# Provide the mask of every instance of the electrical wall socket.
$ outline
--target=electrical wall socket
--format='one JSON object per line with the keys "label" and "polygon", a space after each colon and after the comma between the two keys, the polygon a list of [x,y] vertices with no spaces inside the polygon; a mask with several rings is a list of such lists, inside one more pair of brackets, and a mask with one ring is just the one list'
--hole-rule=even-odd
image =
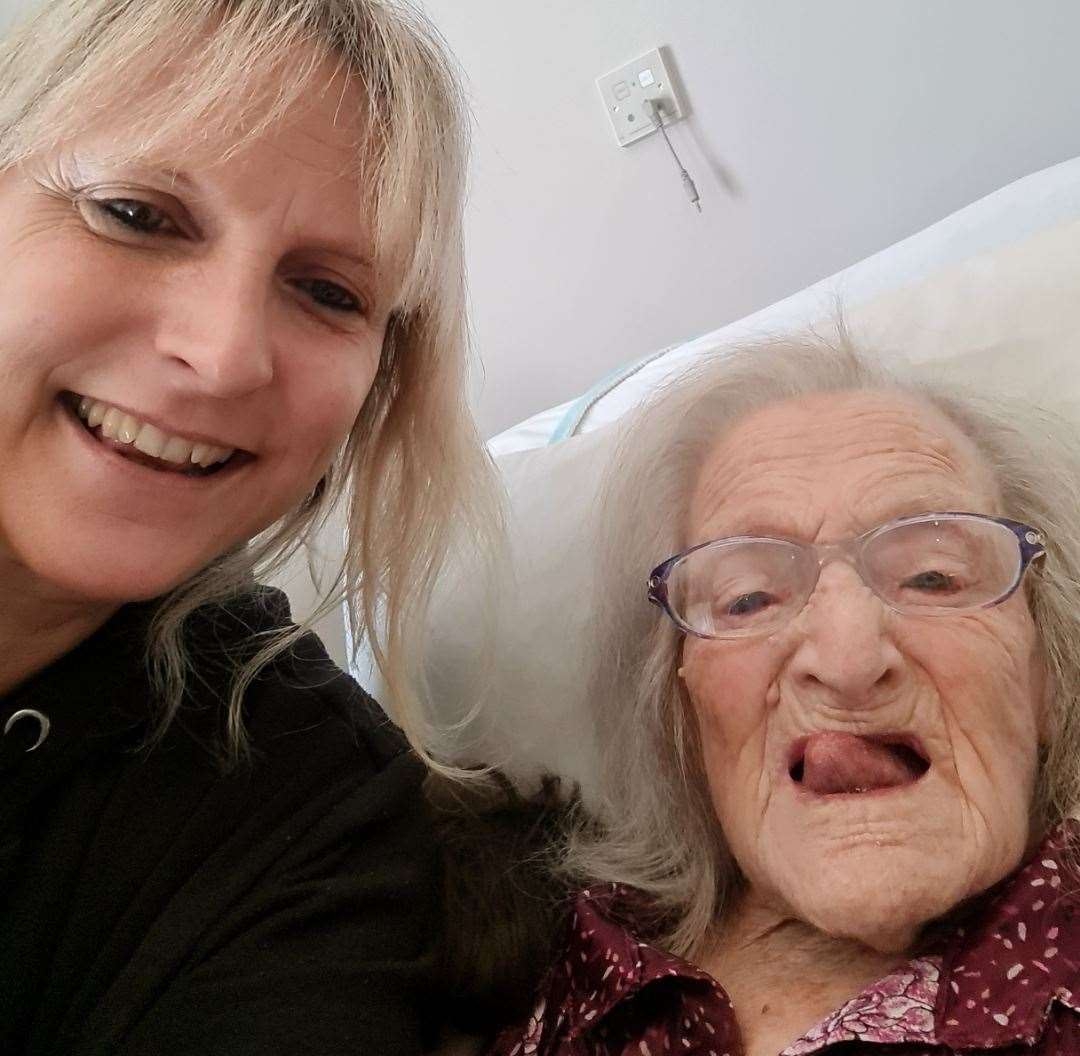
{"label": "electrical wall socket", "polygon": [[597,85],[618,144],[623,147],[658,130],[644,106],[645,99],[661,104],[665,126],[685,116],[661,50],[657,48],[597,79]]}

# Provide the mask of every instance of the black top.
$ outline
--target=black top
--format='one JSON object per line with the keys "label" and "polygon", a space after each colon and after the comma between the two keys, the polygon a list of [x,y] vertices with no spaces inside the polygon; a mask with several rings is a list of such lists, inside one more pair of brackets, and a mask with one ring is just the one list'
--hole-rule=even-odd
{"label": "black top", "polygon": [[256,751],[253,764],[224,773],[212,752],[223,718],[224,653],[242,648],[252,634],[288,623],[288,607],[280,592],[260,590],[199,623],[194,697],[154,750],[142,748],[152,708],[142,655],[148,607],[128,606],[92,637],[0,701],[0,729],[17,710],[33,708],[48,716],[51,731],[39,748],[27,753],[40,729],[35,718],[19,719],[0,740],[0,1053],[11,1056],[319,1054],[392,1056],[421,1050],[423,993],[437,911],[437,861],[420,787],[424,770],[367,695],[333,665],[313,635],[259,676],[246,697],[247,724]]}

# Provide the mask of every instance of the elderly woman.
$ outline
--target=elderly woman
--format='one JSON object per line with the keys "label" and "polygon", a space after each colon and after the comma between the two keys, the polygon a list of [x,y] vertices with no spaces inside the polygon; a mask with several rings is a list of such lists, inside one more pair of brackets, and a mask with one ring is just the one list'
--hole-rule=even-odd
{"label": "elderly woman", "polygon": [[849,349],[788,342],[724,355],[660,397],[628,428],[603,508],[607,551],[595,595],[601,598],[593,722],[603,733],[602,801],[596,819],[571,841],[564,869],[590,885],[579,897],[531,1018],[502,1035],[493,1052],[545,1056],[684,1053],[768,1056],[839,1052],[1080,1052],[1080,920],[1076,919],[1076,825],[1068,819],[1080,800],[1080,631],[1080,457],[1074,435],[1037,414],[888,374]]}
{"label": "elderly woman", "polygon": [[483,532],[483,508],[463,502],[465,484],[483,480],[484,463],[464,409],[461,245],[463,138],[458,90],[436,38],[410,10],[384,0],[51,0],[0,43],[0,447],[0,1053],[21,1054],[405,1053],[418,1051],[439,879],[419,788],[424,769],[363,693],[331,665],[316,638],[292,624],[282,594],[258,588],[343,500],[350,533],[344,569],[324,605],[348,587],[359,632],[383,612],[385,636],[376,643],[399,721],[414,734],[423,726],[410,675],[423,602],[453,520]]}

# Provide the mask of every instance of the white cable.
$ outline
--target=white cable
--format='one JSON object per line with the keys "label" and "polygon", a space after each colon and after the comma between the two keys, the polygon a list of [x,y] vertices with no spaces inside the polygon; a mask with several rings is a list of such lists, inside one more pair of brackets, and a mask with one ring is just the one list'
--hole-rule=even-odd
{"label": "white cable", "polygon": [[700,213],[702,209],[700,202],[700,197],[693,179],[683,165],[669,138],[663,118],[663,111],[661,101],[646,99],[644,103],[644,108],[652,120],[654,125],[661,133],[676,163],[684,189],[690,202]]}

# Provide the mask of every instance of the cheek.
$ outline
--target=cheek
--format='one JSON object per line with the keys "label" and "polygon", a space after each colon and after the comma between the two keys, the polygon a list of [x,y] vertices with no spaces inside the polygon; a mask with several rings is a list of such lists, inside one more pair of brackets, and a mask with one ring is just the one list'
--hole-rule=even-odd
{"label": "cheek", "polygon": [[1009,599],[1021,604],[935,628],[922,628],[900,644],[915,663],[921,666],[934,688],[955,755],[959,779],[997,784],[1007,773],[1019,792],[1018,781],[1028,782],[1034,770],[1044,703],[1045,684],[1035,630],[1022,599]]}
{"label": "cheek", "polygon": [[[943,628],[939,633],[924,635],[916,653],[939,688],[947,706],[950,700],[964,701],[974,710],[1001,717],[1014,716],[1025,724],[1033,724],[1039,709],[1039,695],[1042,690],[1034,631],[1028,620],[1012,619],[994,623],[979,622],[973,617],[969,624]],[[956,708],[957,717],[966,709]]]}
{"label": "cheek", "polygon": [[1041,642],[1037,642],[1031,652],[1029,680],[1033,691],[1036,730],[1040,747],[1048,744],[1052,736],[1051,732],[1054,718],[1052,687],[1046,657]]}
{"label": "cheek", "polygon": [[[10,256],[5,258],[5,281],[0,293],[0,443],[7,455],[1,474],[10,480],[24,468],[42,464],[43,446],[54,442],[56,398],[60,391],[81,385],[113,392],[116,378],[131,376],[134,364],[145,347],[145,305],[130,293],[134,281],[130,271],[116,265],[116,258],[98,252],[98,246],[62,225],[44,233],[31,245],[17,242]],[[10,249],[10,232],[0,226],[0,245]]]}
{"label": "cheek", "polygon": [[698,728],[706,774],[713,800],[726,828],[740,817],[754,814],[744,810],[747,801],[755,797],[765,771],[765,752],[770,716],[773,710],[772,692],[779,664],[766,643],[711,642],[687,641],[683,655],[683,676]]}
{"label": "cheek", "polygon": [[370,391],[377,370],[382,335],[359,347],[325,356],[317,365],[312,357],[305,362],[291,363],[282,385],[287,418],[290,422],[292,460],[316,465],[316,477],[320,475],[350,432]]}
{"label": "cheek", "polygon": [[[86,359],[90,348],[100,347],[118,330],[125,315],[123,302],[115,306],[102,298],[108,291],[123,286],[122,276],[108,275],[117,282],[86,282],[87,269],[97,267],[98,261],[83,262],[88,248],[79,240],[51,240],[6,260],[6,276],[0,302],[0,374],[21,380],[41,378],[68,361]],[[0,229],[0,245],[5,245],[5,233]]]}

